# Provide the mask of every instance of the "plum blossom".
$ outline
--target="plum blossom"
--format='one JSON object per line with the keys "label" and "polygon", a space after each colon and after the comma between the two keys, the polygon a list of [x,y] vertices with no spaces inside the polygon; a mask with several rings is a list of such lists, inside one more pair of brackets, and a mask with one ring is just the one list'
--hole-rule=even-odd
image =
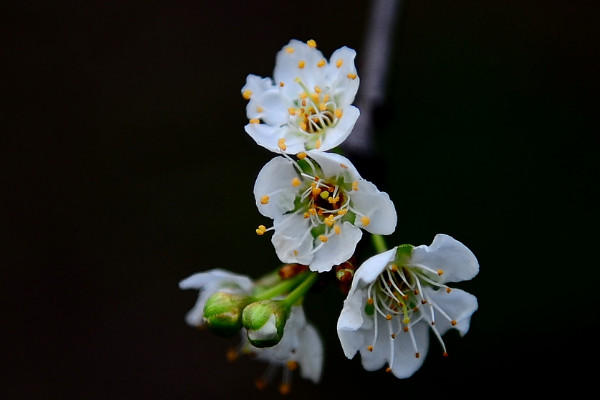
{"label": "plum blossom", "polygon": [[422,245],[417,247],[402,245],[369,258],[357,270],[337,324],[338,335],[345,355],[351,359],[359,351],[363,367],[370,371],[379,369],[387,364],[387,369],[399,378],[408,378],[421,367],[429,346],[429,329],[439,341],[444,355],[448,355],[441,336],[450,329],[456,329],[462,336],[469,330],[471,315],[479,308],[476,297],[462,290],[449,288],[445,283],[469,280],[479,272],[479,264],[473,253],[462,243],[447,235],[437,234],[430,246]]}
{"label": "plum blossom", "polygon": [[278,52],[272,78],[265,78],[250,74],[241,90],[243,97],[248,100],[246,111],[249,121],[244,130],[260,145],[272,151],[293,154],[312,149],[328,150],[337,146],[347,138],[360,114],[358,108],[352,105],[359,86],[359,79],[354,63],[356,51],[344,46],[334,52],[328,62],[316,47],[316,41],[310,40],[306,43],[293,39]]}
{"label": "plum blossom", "polygon": [[265,216],[273,219],[273,226],[267,229],[263,224],[256,231],[260,236],[269,230],[274,230],[272,242],[279,259],[285,263],[296,263],[306,265],[313,271],[322,272],[328,271],[335,265],[343,263],[352,256],[364,230],[371,233],[384,235],[391,234],[396,227],[397,217],[395,208],[387,193],[379,191],[374,184],[362,178],[356,169],[348,159],[338,154],[313,150],[304,153],[299,153],[297,162],[286,156],[275,157],[265,165],[259,173],[254,188],[255,200],[260,213]]}

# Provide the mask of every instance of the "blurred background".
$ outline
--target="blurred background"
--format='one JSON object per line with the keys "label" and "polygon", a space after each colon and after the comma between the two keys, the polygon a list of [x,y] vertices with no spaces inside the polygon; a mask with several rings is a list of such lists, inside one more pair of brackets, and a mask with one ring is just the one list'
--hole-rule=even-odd
{"label": "blurred background", "polygon": [[[197,292],[180,290],[177,282],[193,273],[214,268],[223,268],[257,277],[279,265],[268,236],[258,237],[253,230],[266,221],[255,208],[252,190],[258,171],[273,156],[245,134],[245,101],[239,92],[248,74],[271,76],[277,51],[291,39],[315,39],[326,57],[343,45],[357,49],[357,68],[360,76],[370,1],[290,4],[282,1],[216,2],[190,1],[11,2],[0,6],[3,56],[2,169],[2,323],[0,396],[4,399],[168,399],[279,398],[277,382],[260,392],[252,384],[267,365],[247,357],[229,364],[224,353],[237,343],[185,325],[184,316],[196,300]],[[598,230],[598,127],[599,7],[595,1],[507,1],[501,2],[404,0],[397,11],[386,97],[375,113],[376,147],[371,162],[356,165],[364,177],[377,183],[396,203],[399,225],[387,244],[430,244],[436,233],[446,233],[465,243],[479,258],[481,271],[474,280],[456,285],[478,296],[479,306],[466,337],[449,333],[444,337],[450,356],[445,359],[434,341],[423,367],[410,379],[399,380],[382,371],[364,372],[359,358],[345,359],[334,329],[344,296],[333,285],[307,298],[306,317],[318,326],[327,347],[322,383],[316,385],[295,375],[290,399],[369,396],[384,390],[392,395],[545,393],[563,389],[574,395],[591,387],[597,371],[597,332]]]}

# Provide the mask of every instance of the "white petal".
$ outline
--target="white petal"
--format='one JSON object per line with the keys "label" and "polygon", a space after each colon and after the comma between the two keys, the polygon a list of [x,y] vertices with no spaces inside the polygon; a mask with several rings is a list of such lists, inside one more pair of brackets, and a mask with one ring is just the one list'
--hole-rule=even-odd
{"label": "white petal", "polygon": [[[330,58],[330,62],[327,66],[327,77],[332,87],[336,87],[336,99],[343,104],[350,104],[353,102],[358,90],[360,80],[357,76],[354,80],[348,77],[349,73],[353,74],[357,73],[354,62],[356,55],[356,51],[345,46],[334,52]],[[339,69],[336,62],[341,59],[342,61],[342,65]]]}
{"label": "white petal", "polygon": [[[452,326],[448,320],[438,313],[436,315],[435,326],[439,333],[443,334],[448,330],[452,328],[457,329],[461,335],[466,334],[470,326],[470,319],[473,313],[477,310],[478,306],[477,298],[471,294],[460,289],[454,289],[449,293],[442,289],[436,291],[429,287],[424,287],[425,293],[433,303],[439,307],[451,318],[457,321],[457,326]],[[423,314],[428,322],[431,323],[431,316],[430,312],[424,312]]]}
{"label": "white petal", "polygon": [[[329,271],[335,265],[341,264],[351,258],[354,253],[357,244],[362,237],[362,231],[347,221],[342,224],[340,234],[335,234],[329,237],[327,242],[322,244],[322,247],[315,253],[314,257],[309,266],[312,271],[323,272]],[[320,245],[320,241],[317,237],[315,246]]]}
{"label": "white petal", "polygon": [[437,234],[430,246],[422,245],[414,248],[411,257],[411,262],[425,265],[435,270],[442,270],[444,274],[440,277],[442,282],[455,282],[472,279],[479,272],[479,264],[474,254],[463,244],[450,236],[443,234]]}
{"label": "white petal", "polygon": [[277,218],[274,222],[275,233],[273,235],[271,240],[274,246],[277,255],[282,262],[287,263],[298,263],[308,265],[311,261],[313,257],[311,253],[313,240],[309,227],[309,220],[304,218],[302,214],[289,214]]}
{"label": "white petal", "polygon": [[335,177],[341,174],[348,173],[348,181],[354,181],[361,178],[357,170],[351,162],[350,160],[343,156],[335,153],[324,152],[319,150],[311,150],[306,153],[310,156],[309,157],[316,161],[323,171],[325,178]]}
{"label": "white petal", "polygon": [[275,86],[270,78],[264,78],[251,74],[246,77],[246,84],[242,87],[241,91],[243,94],[246,90],[250,90],[252,92],[250,100],[255,97],[260,96],[265,92],[277,86]]}
{"label": "white petal", "polygon": [[321,147],[317,150],[326,151],[334,148],[341,144],[350,134],[360,114],[359,108],[349,105],[344,107],[342,116],[335,127],[327,128],[326,132],[322,137],[322,142]]}
{"label": "white petal", "polygon": [[269,150],[277,153],[280,152],[278,141],[283,135],[287,128],[267,125],[262,123],[250,123],[245,125],[244,129],[257,144]]}
{"label": "white petal", "polygon": [[278,89],[274,89],[266,92],[256,99],[256,104],[251,104],[257,111],[259,106],[262,111],[254,116],[250,116],[250,110],[247,110],[248,118],[261,118],[267,125],[278,126],[284,125],[288,122],[289,116],[288,109],[289,105],[285,98],[281,96]]}
{"label": "white petal", "polygon": [[357,269],[351,286],[351,290],[356,287],[363,288],[377,279],[381,273],[382,273],[388,262],[392,261],[396,256],[397,247],[371,257],[368,259]]}
{"label": "white petal", "polygon": [[298,353],[300,368],[300,373],[303,378],[312,380],[315,383],[319,383],[322,373],[324,357],[324,349],[322,340],[314,326],[310,324],[306,324],[300,332],[300,347]]}
{"label": "white petal", "polygon": [[[294,81],[298,78],[311,90],[318,84],[325,79],[326,72],[324,68],[318,68],[317,63],[324,58],[322,53],[317,48],[312,48],[305,43],[297,40],[291,40],[288,45],[284,46],[277,55],[276,59],[276,63],[273,74],[276,85],[283,81],[285,85],[280,88],[289,98],[297,98],[299,93],[304,90]],[[304,62],[304,67],[300,69],[299,62]],[[287,48],[293,48],[294,52],[288,52]]]}
{"label": "white petal", "polygon": [[372,324],[372,317],[368,316],[364,313],[364,309],[367,294],[365,290],[355,290],[348,293],[347,297],[344,301],[344,304],[337,323],[337,331],[340,342],[345,355],[349,359],[353,358],[357,351],[367,346],[366,341],[371,340],[373,333],[371,332]]}
{"label": "white petal", "polygon": [[[294,201],[297,194],[297,190],[292,184],[292,180],[298,176],[297,172],[292,163],[289,159],[282,157],[275,157],[268,162],[260,171],[256,180],[253,191],[258,210],[263,215],[274,219],[289,211],[293,210],[294,206]],[[261,200],[265,196],[269,196],[268,204],[262,204]]]}
{"label": "white petal", "polygon": [[375,185],[370,182],[363,179],[359,181],[358,190],[350,192],[351,198],[351,204],[355,209],[369,217],[370,223],[366,226],[359,225],[367,231],[375,234],[388,235],[394,232],[397,222],[397,215],[394,204],[387,193],[379,191]]}
{"label": "white petal", "polygon": [[422,366],[427,354],[429,346],[429,326],[425,323],[417,323],[411,327],[420,356],[419,358],[416,357],[414,347],[410,338],[410,333],[402,331],[397,334],[394,344],[394,359],[391,368],[391,372],[398,378],[407,378],[411,376]]}

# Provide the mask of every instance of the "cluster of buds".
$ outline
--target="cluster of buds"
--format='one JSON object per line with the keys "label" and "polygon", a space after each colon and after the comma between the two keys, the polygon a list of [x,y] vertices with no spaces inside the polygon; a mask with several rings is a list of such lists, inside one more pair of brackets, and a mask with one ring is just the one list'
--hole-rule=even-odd
{"label": "cluster of buds", "polygon": [[[316,383],[322,378],[323,344],[315,327],[306,320],[303,299],[323,274],[332,273],[346,297],[337,322],[337,331],[344,354],[350,359],[360,352],[363,367],[369,371],[384,368],[399,378],[408,378],[420,368],[429,347],[429,331],[433,332],[447,356],[442,335],[451,328],[463,335],[468,331],[471,317],[478,307],[475,296],[458,289],[452,289],[446,284],[473,278],[479,271],[478,260],[464,244],[445,234],[436,235],[431,245],[400,245],[388,250],[382,235],[394,234],[397,223],[396,208],[389,195],[361,176],[350,160],[341,154],[338,147],[351,133],[360,113],[353,104],[360,82],[354,63],[356,52],[348,47],[339,48],[327,61],[313,39],[306,42],[292,40],[277,53],[273,79],[249,74],[240,94],[247,100],[246,113],[248,120],[245,130],[257,144],[276,154],[259,172],[254,187],[254,197],[259,213],[273,221],[270,225],[260,224],[255,232],[261,236],[272,232],[271,242],[282,265],[257,280],[219,269],[197,273],[181,281],[180,288],[199,290],[198,301],[185,317],[189,325],[204,327],[222,337],[241,336],[241,345],[228,356],[234,360],[238,354],[255,354],[257,358],[284,369],[280,393],[289,393],[291,372],[299,368],[301,376]],[[355,253],[364,231],[370,234],[377,254],[360,263]],[[270,379],[262,378],[256,382],[262,388]]]}

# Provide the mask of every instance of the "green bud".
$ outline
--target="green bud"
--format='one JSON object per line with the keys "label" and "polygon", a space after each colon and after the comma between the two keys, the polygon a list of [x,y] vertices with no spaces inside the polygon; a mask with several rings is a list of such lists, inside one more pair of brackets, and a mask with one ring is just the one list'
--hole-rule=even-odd
{"label": "green bud", "polygon": [[290,308],[281,301],[267,300],[262,300],[250,304],[244,309],[242,317],[243,325],[247,330],[247,335],[251,344],[258,348],[271,347],[277,344],[282,338],[285,325],[289,316]]}
{"label": "green bud", "polygon": [[242,311],[251,299],[247,296],[227,293],[225,292],[216,292],[206,302],[204,308],[204,321],[207,327],[214,333],[219,336],[226,337],[231,337],[239,333],[242,327]]}

